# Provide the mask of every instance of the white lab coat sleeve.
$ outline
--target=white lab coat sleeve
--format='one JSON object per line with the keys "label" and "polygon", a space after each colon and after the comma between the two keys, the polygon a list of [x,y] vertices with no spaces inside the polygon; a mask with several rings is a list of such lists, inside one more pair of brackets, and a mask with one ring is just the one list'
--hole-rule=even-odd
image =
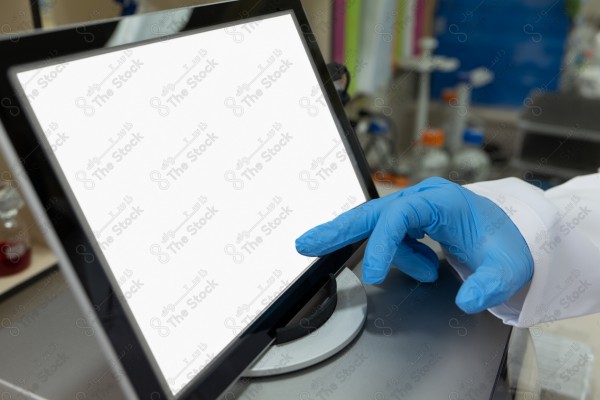
{"label": "white lab coat sleeve", "polygon": [[[600,173],[575,178],[557,187],[544,191],[517,178],[510,178],[467,185],[468,189],[493,201],[504,210],[523,235],[534,260],[534,272],[532,280],[523,290],[504,303],[488,310],[508,324],[523,327],[543,322],[600,312]],[[455,267],[464,279],[468,272]]]}

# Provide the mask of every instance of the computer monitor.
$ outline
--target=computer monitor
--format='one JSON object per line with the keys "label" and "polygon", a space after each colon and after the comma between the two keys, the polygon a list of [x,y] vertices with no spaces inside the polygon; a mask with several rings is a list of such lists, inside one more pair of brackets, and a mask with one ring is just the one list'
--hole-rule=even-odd
{"label": "computer monitor", "polygon": [[[293,240],[309,228],[376,196],[364,159],[344,113],[299,1],[241,1],[186,9],[178,14],[177,33],[164,34],[160,24],[145,26],[133,17],[42,32],[0,42],[2,149],[20,178],[23,191],[39,219],[70,283],[83,305],[88,321],[104,327],[100,339],[113,346],[108,352],[117,369],[121,364],[136,395],[142,398],[216,398],[273,340],[274,330],[286,323],[326,281],[329,274],[338,271],[355,247],[347,248],[319,260],[296,253]],[[154,14],[154,21],[174,14]]]}

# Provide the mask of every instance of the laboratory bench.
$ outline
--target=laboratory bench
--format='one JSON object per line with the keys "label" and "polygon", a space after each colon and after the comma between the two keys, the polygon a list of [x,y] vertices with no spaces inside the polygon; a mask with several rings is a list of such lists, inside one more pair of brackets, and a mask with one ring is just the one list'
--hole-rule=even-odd
{"label": "laboratory bench", "polygon": [[[335,356],[315,366],[278,377],[249,379],[242,378],[222,396],[222,400],[241,399],[363,399],[490,398],[506,399],[511,390],[508,384],[507,364],[508,346],[511,329],[486,312],[475,315],[465,315],[452,303],[460,281],[447,265],[442,265],[439,281],[433,284],[421,284],[396,271],[392,272],[384,284],[367,286],[368,304],[367,319],[362,331],[352,343]],[[54,266],[37,279],[2,301],[0,311],[3,317],[0,338],[3,360],[11,360],[0,364],[0,394],[6,398],[90,399],[119,399],[123,396],[118,383],[124,372],[109,365],[96,339],[96,330],[81,311],[60,271]],[[353,271],[360,275],[360,262]],[[520,388],[521,393],[531,393]]]}

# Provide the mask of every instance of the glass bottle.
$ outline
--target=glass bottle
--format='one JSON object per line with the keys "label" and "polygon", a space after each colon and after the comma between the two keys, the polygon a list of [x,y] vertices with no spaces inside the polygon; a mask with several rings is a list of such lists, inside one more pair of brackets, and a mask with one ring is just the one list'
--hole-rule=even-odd
{"label": "glass bottle", "polygon": [[488,179],[490,175],[491,165],[491,161],[489,156],[482,148],[484,140],[484,133],[481,129],[475,128],[467,128],[464,133],[464,139],[463,146],[453,155],[451,164],[450,179],[461,184],[482,181]]}
{"label": "glass bottle", "polygon": [[26,225],[23,221],[20,211],[24,204],[22,199],[16,189],[8,184],[0,185],[0,276],[12,275],[23,270],[29,266],[31,259],[31,242],[27,232]]}
{"label": "glass bottle", "polygon": [[410,178],[412,184],[416,184],[425,179],[433,176],[446,177],[449,168],[450,160],[449,154],[444,148],[444,131],[441,129],[434,129],[430,128],[425,130],[422,134],[421,138],[421,142],[415,150],[413,154],[413,164]]}

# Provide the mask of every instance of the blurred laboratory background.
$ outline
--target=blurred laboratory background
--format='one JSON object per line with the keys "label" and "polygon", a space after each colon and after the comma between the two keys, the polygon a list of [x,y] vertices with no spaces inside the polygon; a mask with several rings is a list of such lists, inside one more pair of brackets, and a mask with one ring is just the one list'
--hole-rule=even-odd
{"label": "blurred laboratory background", "polygon": [[[384,195],[416,183],[429,176],[441,176],[461,184],[515,175],[545,190],[578,175],[597,172],[600,165],[600,29],[600,0],[302,0],[318,43],[370,166],[380,193]],[[529,330],[542,399],[600,399],[600,368],[594,360],[600,352],[600,315],[542,324]],[[16,41],[24,32],[131,14],[145,13],[212,1],[166,0],[13,0],[0,2],[0,36]],[[0,297],[55,262],[37,228],[30,231],[33,256],[31,267],[13,276],[0,277]],[[0,160],[1,180],[10,180],[6,165]],[[26,205],[21,212],[30,226],[35,225]]]}

